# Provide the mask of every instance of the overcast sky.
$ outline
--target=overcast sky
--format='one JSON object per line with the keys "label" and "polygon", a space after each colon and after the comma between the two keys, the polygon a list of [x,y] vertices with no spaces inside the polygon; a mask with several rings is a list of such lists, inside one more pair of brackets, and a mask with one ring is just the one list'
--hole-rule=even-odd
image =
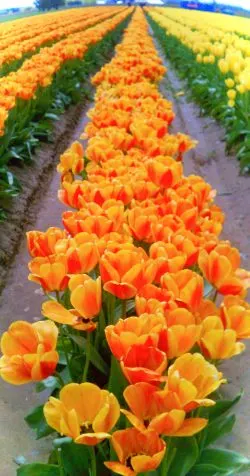
{"label": "overcast sky", "polygon": [[[34,0],[0,0],[0,9],[10,8],[12,7],[29,6],[33,6]],[[250,0],[218,0],[218,3],[222,3],[230,5],[236,5],[247,8],[250,8]]]}

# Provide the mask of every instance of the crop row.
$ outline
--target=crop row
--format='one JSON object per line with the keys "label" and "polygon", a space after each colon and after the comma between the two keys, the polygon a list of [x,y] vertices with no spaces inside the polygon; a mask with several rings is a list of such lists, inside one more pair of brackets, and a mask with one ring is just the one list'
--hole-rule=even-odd
{"label": "crop row", "polygon": [[[79,101],[82,96],[82,84],[88,74],[106,58],[105,45],[98,47],[107,34],[112,31],[127,18],[131,10],[118,7],[110,7],[106,13],[101,13],[103,21],[91,28],[70,35],[51,46],[41,49],[39,53],[34,55],[23,63],[22,67],[6,76],[0,80],[0,88],[1,92],[0,103],[1,132],[0,143],[0,198],[3,210],[5,206],[6,198],[16,196],[20,190],[20,185],[7,168],[8,162],[29,163],[32,159],[32,153],[40,140],[44,140],[51,136],[51,120],[56,120],[70,103]],[[96,17],[88,21],[96,24]],[[108,39],[107,46],[112,47]],[[1,216],[5,216],[4,209]]]}
{"label": "crop row", "polygon": [[171,103],[159,93],[158,83],[166,72],[148,31],[148,26],[142,10],[137,8],[113,59],[94,76],[92,82],[97,87],[94,106],[89,112],[89,121],[82,137],[88,140],[85,150],[78,140],[61,155],[58,170],[61,176],[59,199],[73,209],[62,213],[63,228],[50,227],[46,232],[30,231],[27,235],[31,258],[29,279],[42,288],[45,300],[42,305],[43,320],[33,323],[15,321],[1,338],[0,376],[13,385],[37,382],[37,391],[46,390],[45,403],[31,411],[26,420],[40,438],[49,434],[54,436],[53,447],[48,464],[35,463],[21,465],[17,476],[52,474],[58,476],[119,474],[126,476],[152,473],[161,476],[210,476],[235,474],[249,468],[250,461],[236,452],[213,447],[217,438],[231,431],[236,417],[227,413],[239,399],[224,400],[217,390],[227,381],[218,367],[220,363],[243,352],[245,347],[243,340],[250,337],[250,307],[244,300],[249,283],[249,272],[240,268],[240,253],[231,243],[220,238],[224,219],[223,211],[214,203],[215,190],[199,176],[185,176],[182,163],[185,152],[195,146],[195,141],[183,134],[171,135],[168,129],[174,117]]}
{"label": "crop row", "polygon": [[[202,111],[213,116],[224,124],[226,131],[227,150],[234,149],[237,157],[240,161],[241,170],[248,171],[250,164],[250,118],[249,114],[250,94],[250,38],[237,32],[227,31],[228,16],[220,14],[220,25],[218,25],[217,15],[201,12],[181,12],[177,9],[167,8],[156,8],[148,10],[154,30],[164,49],[165,54],[172,61],[181,77],[187,80],[188,88],[193,98],[200,104]],[[241,23],[241,19],[234,19],[236,31],[237,22]],[[249,19],[243,19],[249,24]],[[239,27],[239,31],[243,30]]]}

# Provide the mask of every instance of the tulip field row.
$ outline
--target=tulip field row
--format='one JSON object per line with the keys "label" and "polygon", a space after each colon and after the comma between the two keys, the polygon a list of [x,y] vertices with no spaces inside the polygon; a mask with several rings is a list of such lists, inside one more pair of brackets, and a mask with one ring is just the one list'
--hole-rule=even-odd
{"label": "tulip field row", "polygon": [[[175,116],[171,104],[159,91],[158,84],[166,72],[148,29],[146,17],[141,9],[137,7],[111,62],[102,67],[91,80],[96,89],[94,107],[88,112],[89,120],[81,137],[87,141],[86,147],[76,140],[61,156],[57,169],[61,177],[58,199],[70,209],[62,213],[63,228],[51,227],[45,231],[31,231],[27,233],[28,250],[31,256],[29,280],[40,286],[44,294],[41,320],[34,323],[19,320],[12,323],[1,338],[0,376],[8,383],[18,385],[34,382],[38,393],[46,390],[45,403],[30,411],[25,420],[40,438],[51,435],[53,446],[47,463],[21,464],[16,475],[91,476],[119,475],[200,476],[235,475],[250,468],[250,459],[236,452],[215,447],[216,440],[232,430],[236,418],[230,411],[240,398],[238,394],[233,400],[223,399],[223,388],[228,381],[219,368],[221,363],[242,353],[245,347],[243,340],[250,338],[250,308],[245,300],[250,281],[250,273],[240,267],[240,252],[231,243],[220,238],[224,219],[223,211],[215,204],[216,191],[198,175],[184,176],[182,163],[186,152],[196,146],[196,141],[184,134],[170,134],[169,128]],[[118,19],[127,15],[126,11],[119,14]]]}
{"label": "tulip field row", "polygon": [[250,52],[249,19],[238,17],[229,18],[228,15],[189,11],[172,8],[147,8],[154,31],[162,46],[167,57],[172,61],[181,77],[186,79],[191,96],[200,104],[202,111],[211,115],[222,122],[226,129],[227,150],[233,149],[240,163],[241,170],[248,171],[250,164],[250,118],[249,114],[250,102]]}
{"label": "tulip field row", "polygon": [[[81,89],[81,84],[97,65],[102,64],[104,56],[112,46],[112,40],[124,27],[123,23],[131,12],[128,8],[120,7],[109,7],[102,9],[84,9],[84,14],[80,14],[77,21],[73,10],[68,17],[72,16],[70,25],[58,29],[58,40],[51,45],[43,48],[24,62],[17,71],[13,71],[0,79],[0,89],[1,93],[0,104],[0,218],[4,216],[5,201],[19,193],[21,186],[7,168],[7,163],[29,163],[32,159],[32,153],[39,141],[48,139],[51,132],[51,120],[56,120],[72,102],[78,102],[83,96]],[[64,18],[64,12],[58,16]]]}

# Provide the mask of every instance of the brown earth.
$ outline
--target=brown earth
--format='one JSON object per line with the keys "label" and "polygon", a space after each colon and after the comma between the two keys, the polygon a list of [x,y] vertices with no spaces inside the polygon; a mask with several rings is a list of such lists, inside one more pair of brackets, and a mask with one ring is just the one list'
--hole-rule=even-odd
{"label": "brown earth", "polygon": [[[185,85],[178,80],[170,66],[168,75],[161,85],[162,91],[173,103],[176,116],[172,130],[188,133],[199,141],[199,145],[185,157],[185,174],[200,174],[218,190],[217,202],[227,214],[223,237],[228,238],[241,250],[243,267],[250,268],[249,228],[250,220],[250,210],[247,206],[250,187],[250,178],[239,176],[238,165],[234,157],[225,155],[223,137],[225,132],[213,119],[201,117],[197,106],[187,101],[186,96],[176,97],[176,92],[185,91]],[[72,141],[79,137],[86,121],[86,116],[80,107],[74,111],[70,111],[58,125],[58,146],[51,150],[47,145],[39,151],[39,157],[46,157],[46,166],[36,180],[35,190],[31,195],[36,199],[32,201],[30,196],[23,210],[26,214],[22,224],[22,229],[19,233],[19,249],[16,243],[12,248],[16,255],[8,273],[6,284],[1,297],[0,310],[0,335],[13,320],[24,319],[31,322],[40,318],[40,310],[43,297],[35,284],[27,281],[27,264],[29,257],[26,248],[24,232],[30,229],[44,230],[48,227],[61,225],[60,219],[61,213],[65,208],[57,199],[57,192],[59,185],[59,177],[53,170],[58,160],[59,153]],[[39,397],[34,392],[31,386],[13,387],[0,382],[0,423],[1,427],[0,448],[1,472],[7,476],[14,476],[16,472],[12,457],[22,454],[29,460],[42,461],[46,459],[48,444],[45,439],[35,443],[34,438],[23,422],[23,416],[33,406],[39,403]],[[246,455],[250,455],[250,444],[249,427],[250,407],[248,403],[248,395],[250,395],[250,372],[248,365],[250,352],[249,346],[245,354],[232,360],[222,367],[231,383],[224,390],[227,395],[233,396],[244,386],[245,394],[237,408],[238,422],[232,435],[222,445],[241,451]],[[8,239],[11,229],[18,225],[9,223],[0,236]],[[67,125],[67,138],[62,125],[63,120]],[[77,129],[73,130],[78,117],[79,119]],[[15,214],[18,220],[18,205]],[[5,250],[12,246],[10,241]]]}

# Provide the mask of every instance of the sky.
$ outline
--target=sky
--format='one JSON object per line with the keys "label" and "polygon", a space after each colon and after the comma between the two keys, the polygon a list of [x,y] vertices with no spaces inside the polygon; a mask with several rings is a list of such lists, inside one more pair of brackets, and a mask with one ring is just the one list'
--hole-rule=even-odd
{"label": "sky", "polygon": [[[34,0],[0,0],[0,10],[2,9],[16,7],[33,6]],[[218,0],[218,3],[221,3],[231,5],[235,5],[247,8],[249,9],[250,7],[250,0]]]}

